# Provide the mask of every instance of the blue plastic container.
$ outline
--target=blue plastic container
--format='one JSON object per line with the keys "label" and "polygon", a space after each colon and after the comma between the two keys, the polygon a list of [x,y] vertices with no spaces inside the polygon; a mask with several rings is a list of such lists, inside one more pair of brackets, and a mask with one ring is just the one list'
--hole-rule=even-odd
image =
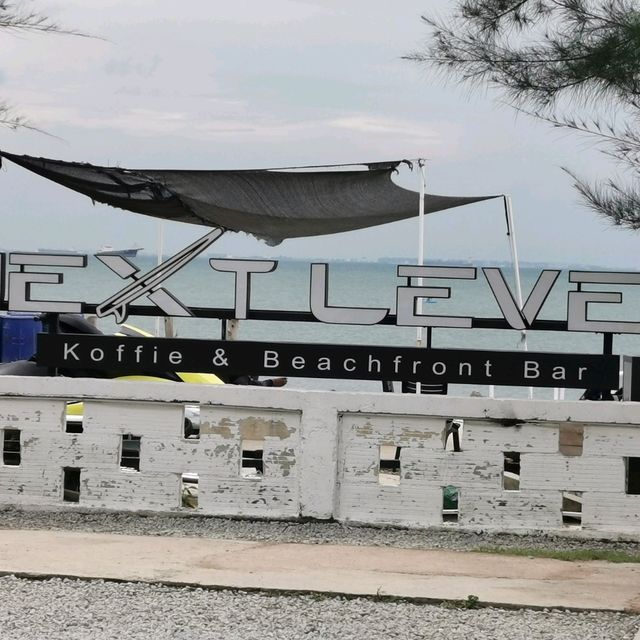
{"label": "blue plastic container", "polygon": [[42,323],[34,314],[13,312],[5,315],[0,315],[0,362],[10,362],[29,359],[36,351],[36,344],[37,334],[43,330]]}

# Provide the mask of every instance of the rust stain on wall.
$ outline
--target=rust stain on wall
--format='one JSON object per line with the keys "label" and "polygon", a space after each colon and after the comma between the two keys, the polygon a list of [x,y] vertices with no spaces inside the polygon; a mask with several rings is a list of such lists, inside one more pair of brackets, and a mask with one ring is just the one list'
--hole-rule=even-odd
{"label": "rust stain on wall", "polygon": [[362,437],[366,437],[371,435],[374,433],[374,429],[373,425],[369,422],[364,422],[366,423],[356,426],[355,432],[357,436]]}
{"label": "rust stain on wall", "polygon": [[276,437],[282,440],[290,436],[293,431],[284,421],[280,420],[265,419],[261,417],[248,417],[237,421],[242,439],[252,440],[261,439],[267,437]]}
{"label": "rust stain on wall", "polygon": [[439,438],[441,434],[430,431],[421,430],[415,429],[403,428],[400,433],[401,437],[406,438],[411,438],[419,440],[427,440],[437,436]]}
{"label": "rust stain on wall", "polygon": [[232,428],[233,422],[227,419],[222,419],[219,423],[215,424],[208,422],[202,422],[200,425],[200,434],[209,434],[218,435],[225,439],[232,439],[233,437]]}

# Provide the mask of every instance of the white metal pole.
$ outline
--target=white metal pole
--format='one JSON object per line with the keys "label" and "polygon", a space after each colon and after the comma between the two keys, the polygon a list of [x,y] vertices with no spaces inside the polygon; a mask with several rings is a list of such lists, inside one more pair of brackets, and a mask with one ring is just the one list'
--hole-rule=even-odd
{"label": "white metal pole", "polygon": [[[505,194],[505,205],[507,220],[507,233],[509,238],[516,289],[517,302],[520,310],[524,307],[521,283],[519,260],[518,256],[516,236],[513,215],[511,196]],[[521,331],[523,351],[528,351],[526,331]],[[533,399],[533,388],[529,386],[529,399]]]}
{"label": "white metal pole", "polygon": [[508,233],[514,270],[516,289],[517,300],[520,310],[523,306],[523,300],[520,275],[517,246],[513,216],[511,196],[506,195],[505,198],[507,221],[508,221]]}
{"label": "white metal pole", "polygon": [[[162,220],[159,220],[157,224],[157,260],[156,264],[159,265],[162,263],[163,252],[164,234],[164,224]],[[155,335],[159,337],[161,334],[161,318],[156,316],[156,322]]]}
{"label": "white metal pole", "polygon": [[[418,265],[423,267],[425,255],[425,244],[424,240],[425,224],[424,201],[426,189],[426,183],[425,164],[423,159],[418,159],[418,168],[420,184],[419,208],[418,223]],[[417,327],[417,347],[423,346],[423,337],[424,331],[423,327]],[[417,312],[420,314],[423,310],[423,299],[418,297],[417,306]],[[423,279],[419,277],[418,282],[419,286],[423,286]]]}
{"label": "white metal pole", "polygon": [[[419,208],[418,225],[419,229],[418,236],[418,266],[424,266],[425,250],[424,234],[425,232],[425,222],[424,201],[426,189],[426,180],[425,163],[424,159],[418,159],[418,169],[420,184]],[[425,346],[424,339],[425,332],[423,327],[417,327],[417,346],[421,347]],[[417,306],[417,314],[423,313],[423,299],[418,297]],[[421,383],[416,382],[416,393],[421,394]],[[418,282],[419,286],[423,286],[424,279],[419,277]]]}

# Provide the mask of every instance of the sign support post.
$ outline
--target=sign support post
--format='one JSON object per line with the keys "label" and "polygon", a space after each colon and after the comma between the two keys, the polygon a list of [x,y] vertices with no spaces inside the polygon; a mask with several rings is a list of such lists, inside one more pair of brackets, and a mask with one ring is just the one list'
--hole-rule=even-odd
{"label": "sign support post", "polygon": [[640,357],[623,356],[623,401],[640,401]]}
{"label": "sign support post", "polygon": [[[418,266],[424,266],[425,248],[424,236],[425,228],[424,198],[426,191],[426,184],[425,163],[424,159],[418,159],[418,170],[420,182],[419,197],[419,231],[418,235],[419,239],[418,250]],[[417,347],[426,347],[424,337],[425,332],[423,327],[417,327]],[[423,310],[423,298],[418,298],[417,310],[418,314],[422,314]],[[416,382],[416,393],[421,394],[421,382]],[[418,279],[419,286],[423,286],[424,282],[423,278]]]}
{"label": "sign support post", "polygon": [[[516,289],[517,303],[521,311],[524,305],[523,301],[517,245],[513,218],[512,201],[510,195],[504,195],[505,211],[507,222],[507,234],[509,239]],[[522,330],[521,335],[523,350],[528,351],[526,331]],[[533,399],[533,387],[529,387],[529,399]]]}

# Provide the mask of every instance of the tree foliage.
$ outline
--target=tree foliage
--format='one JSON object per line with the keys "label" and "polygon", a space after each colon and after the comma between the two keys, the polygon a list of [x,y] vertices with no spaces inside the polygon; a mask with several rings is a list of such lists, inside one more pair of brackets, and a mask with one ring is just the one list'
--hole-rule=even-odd
{"label": "tree foliage", "polygon": [[[91,37],[81,32],[64,28],[43,14],[28,8],[26,1],[11,2],[7,0],[0,0],[0,33],[7,35],[14,33],[30,33],[28,32],[63,34],[84,37]],[[16,129],[23,128],[38,130],[27,119],[20,115],[8,101],[0,99],[0,126]]]}
{"label": "tree foliage", "polygon": [[432,30],[432,37],[425,49],[409,55],[409,59],[434,66],[441,71],[476,86],[492,86],[501,90],[507,102],[520,111],[544,120],[554,126],[586,134],[600,145],[602,150],[625,170],[626,179],[610,178],[591,185],[568,170],[578,191],[590,207],[614,223],[633,229],[640,229],[640,51],[640,8],[638,0],[458,0],[454,12],[446,22],[426,15],[422,18]]}

